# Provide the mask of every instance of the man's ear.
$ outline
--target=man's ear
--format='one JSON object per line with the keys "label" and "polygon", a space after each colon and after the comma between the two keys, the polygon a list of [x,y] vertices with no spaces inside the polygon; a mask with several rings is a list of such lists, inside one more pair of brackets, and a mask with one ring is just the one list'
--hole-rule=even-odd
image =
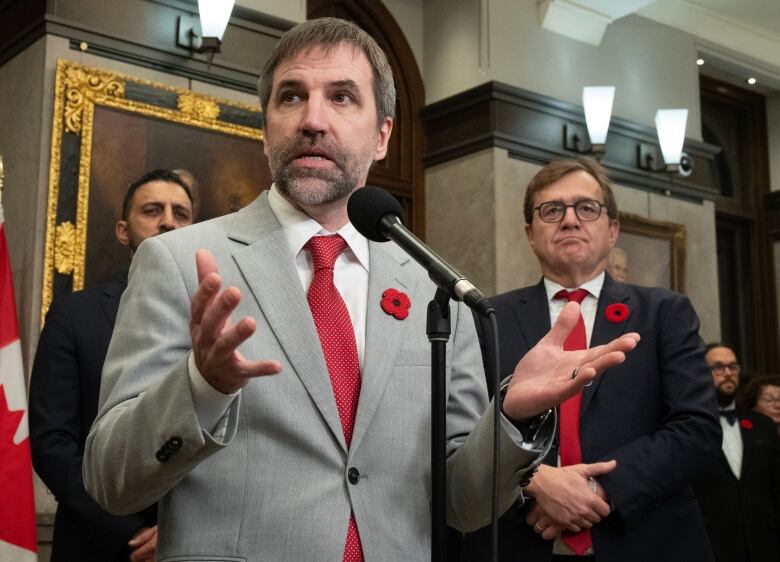
{"label": "man's ear", "polygon": [[526,224],[525,227],[525,231],[529,244],[532,249],[534,248],[534,238],[533,234],[532,225],[530,224]]}
{"label": "man's ear", "polygon": [[128,226],[127,221],[121,220],[116,223],[115,230],[115,234],[118,241],[123,245],[128,246],[130,242],[128,230]]}
{"label": "man's ear", "polygon": [[389,140],[392,132],[393,122],[392,118],[386,117],[383,122],[378,131],[378,141],[374,156],[374,161],[379,161],[385,158],[387,152]]}
{"label": "man's ear", "polygon": [[609,228],[610,232],[609,240],[610,242],[610,248],[612,248],[616,242],[619,236],[620,229],[619,225],[619,221],[616,219],[611,219]]}

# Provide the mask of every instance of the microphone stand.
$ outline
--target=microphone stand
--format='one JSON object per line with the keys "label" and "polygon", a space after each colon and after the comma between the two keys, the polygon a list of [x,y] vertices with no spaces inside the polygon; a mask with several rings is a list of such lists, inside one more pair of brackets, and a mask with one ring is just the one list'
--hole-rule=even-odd
{"label": "microphone stand", "polygon": [[435,295],[428,305],[426,330],[431,346],[431,397],[432,403],[431,416],[431,469],[432,517],[431,558],[433,562],[446,562],[446,380],[446,348],[451,332],[449,297],[446,292],[438,288]]}

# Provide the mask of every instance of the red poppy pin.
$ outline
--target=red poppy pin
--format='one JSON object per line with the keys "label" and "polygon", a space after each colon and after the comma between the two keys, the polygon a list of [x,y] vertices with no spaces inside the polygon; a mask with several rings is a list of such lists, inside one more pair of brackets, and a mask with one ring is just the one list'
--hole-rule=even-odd
{"label": "red poppy pin", "polygon": [[614,303],[607,306],[605,310],[605,315],[607,319],[611,322],[615,323],[619,323],[623,322],[628,318],[630,314],[630,310],[625,304],[621,303]]}
{"label": "red poppy pin", "polygon": [[393,288],[389,288],[383,292],[382,296],[381,305],[382,310],[388,314],[394,316],[397,320],[402,320],[408,317],[411,305],[411,301],[407,294],[398,290]]}
{"label": "red poppy pin", "polygon": [[752,422],[748,419],[740,419],[739,422],[740,425],[743,429],[748,430],[753,429],[754,426],[753,426]]}

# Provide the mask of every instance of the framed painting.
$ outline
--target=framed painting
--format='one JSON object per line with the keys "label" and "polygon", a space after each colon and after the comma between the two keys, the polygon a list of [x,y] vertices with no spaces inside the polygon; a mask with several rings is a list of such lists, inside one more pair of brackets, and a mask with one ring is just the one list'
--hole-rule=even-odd
{"label": "framed painting", "polygon": [[129,184],[153,169],[184,170],[191,175],[197,220],[203,220],[234,211],[251,202],[270,182],[270,173],[263,151],[262,117],[259,106],[244,105],[61,60],[57,63],[41,317],[42,321],[54,296],[98,283],[117,279],[126,274],[131,258],[129,251],[115,239],[115,223],[121,218],[122,201]]}
{"label": "framed painting", "polygon": [[685,266],[686,262],[686,233],[684,225],[668,222],[658,221],[637,215],[621,212],[619,216],[620,234],[617,242],[609,254],[607,271],[617,280],[639,285],[661,287],[684,293],[686,276]]}

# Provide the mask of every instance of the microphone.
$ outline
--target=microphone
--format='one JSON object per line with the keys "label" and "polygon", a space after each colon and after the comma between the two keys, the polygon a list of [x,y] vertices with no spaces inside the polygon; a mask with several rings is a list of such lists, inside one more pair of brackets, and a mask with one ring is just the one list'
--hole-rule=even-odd
{"label": "microphone", "polygon": [[402,211],[400,204],[391,194],[377,187],[367,186],[355,190],[349,198],[347,206],[349,220],[362,235],[375,242],[385,242],[392,240],[428,271],[430,279],[451,298],[457,301],[461,301],[481,315],[486,317],[495,310],[480,291],[460,272],[444,260],[406,228],[401,221]]}

